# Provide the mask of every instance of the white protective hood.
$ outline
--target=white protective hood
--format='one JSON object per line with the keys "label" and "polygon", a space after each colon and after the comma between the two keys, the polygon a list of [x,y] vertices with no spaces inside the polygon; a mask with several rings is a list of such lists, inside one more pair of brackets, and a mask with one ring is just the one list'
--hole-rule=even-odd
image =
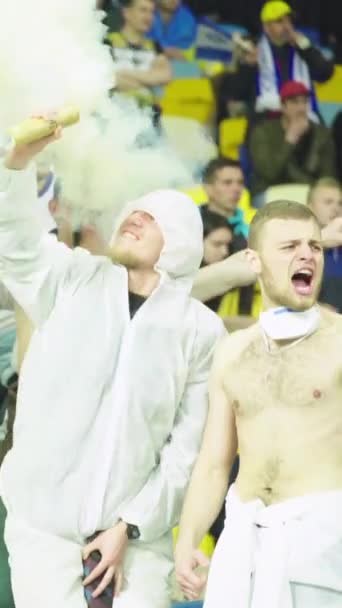
{"label": "white protective hood", "polygon": [[203,257],[203,226],[201,216],[195,203],[186,195],[175,190],[160,190],[149,194],[127,204],[117,220],[113,236],[113,240],[119,228],[129,215],[136,211],[144,211],[152,215],[160,227],[164,240],[164,246],[156,268],[165,278],[175,279],[190,291]]}

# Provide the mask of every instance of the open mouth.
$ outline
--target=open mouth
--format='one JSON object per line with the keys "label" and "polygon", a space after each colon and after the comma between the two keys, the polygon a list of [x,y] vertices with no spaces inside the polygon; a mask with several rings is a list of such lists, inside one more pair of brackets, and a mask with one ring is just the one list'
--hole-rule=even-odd
{"label": "open mouth", "polygon": [[308,269],[301,269],[292,275],[292,283],[294,287],[296,292],[300,295],[311,295],[313,292],[313,271]]}
{"label": "open mouth", "polygon": [[125,230],[124,232],[123,230],[122,236],[131,240],[138,241],[139,239],[139,237],[132,232],[127,230]]}

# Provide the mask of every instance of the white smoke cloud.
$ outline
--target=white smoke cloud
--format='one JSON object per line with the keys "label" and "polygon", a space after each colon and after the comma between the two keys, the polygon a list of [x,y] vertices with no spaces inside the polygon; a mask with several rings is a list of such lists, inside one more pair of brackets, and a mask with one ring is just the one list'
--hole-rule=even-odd
{"label": "white smoke cloud", "polygon": [[0,128],[4,130],[31,115],[56,109],[65,105],[77,105],[81,111],[81,123],[65,130],[61,141],[50,148],[45,156],[45,162],[53,163],[63,183],[63,192],[68,202],[82,212],[90,209],[100,211],[117,212],[125,201],[157,188],[190,185],[196,169],[214,155],[214,148],[200,127],[194,124],[184,137],[184,127],[169,129],[174,137],[158,141],[154,134],[149,146],[136,145],[142,135],[150,131],[150,117],[132,103],[109,100],[107,92],[113,81],[113,64],[108,48],[102,42],[105,32],[99,13],[94,10],[95,0],[1,0],[0,41],[1,102],[0,107]]}
{"label": "white smoke cloud", "polygon": [[1,0],[0,41],[0,66],[2,93],[2,102],[0,108],[0,124],[6,127],[40,110],[48,111],[66,104],[77,104],[84,113],[93,110],[103,97],[104,92],[111,83],[113,71],[108,51],[101,43],[105,29],[100,19],[101,15],[94,10],[94,0],[14,0]]}

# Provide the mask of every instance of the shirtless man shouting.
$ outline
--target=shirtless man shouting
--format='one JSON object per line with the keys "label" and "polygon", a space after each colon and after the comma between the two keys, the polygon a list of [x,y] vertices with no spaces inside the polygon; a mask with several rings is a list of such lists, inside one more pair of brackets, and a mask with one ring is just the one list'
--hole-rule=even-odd
{"label": "shirtless man shouting", "polygon": [[194,600],[203,590],[206,578],[195,569],[204,563],[204,558],[197,549],[200,540],[217,516],[226,493],[228,476],[238,445],[240,456],[240,472],[226,499],[226,522],[211,564],[204,608],[340,608],[342,603],[342,320],[340,316],[319,308],[317,302],[323,272],[323,256],[320,229],[315,217],[307,207],[293,202],[279,201],[271,203],[257,213],[251,225],[249,260],[260,281],[264,311],[255,325],[223,339],[217,350],[210,383],[210,408],[202,448],[194,470],[184,506],[176,555],[177,578],[186,596]]}

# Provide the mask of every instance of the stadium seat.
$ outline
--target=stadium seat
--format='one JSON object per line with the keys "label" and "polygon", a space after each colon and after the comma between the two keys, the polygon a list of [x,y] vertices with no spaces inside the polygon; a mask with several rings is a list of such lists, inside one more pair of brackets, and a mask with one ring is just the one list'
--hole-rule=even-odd
{"label": "stadium seat", "polygon": [[210,60],[198,59],[197,61],[198,65],[201,70],[208,78],[212,78],[221,74],[226,70],[226,65],[222,62]]}
{"label": "stadium seat", "polygon": [[[223,320],[229,317],[235,316],[239,314],[240,298],[240,289],[234,289],[228,293],[223,296],[219,307],[217,313]],[[258,319],[262,308],[262,303],[261,296],[260,287],[257,282],[254,287],[254,291],[250,313],[253,318]]]}
{"label": "stadium seat", "polygon": [[269,203],[276,200],[282,199],[295,201],[304,204],[306,204],[308,194],[309,190],[309,185],[303,184],[284,184],[282,185],[272,186],[266,190],[265,195],[265,204]]}
{"label": "stadium seat", "polygon": [[[256,211],[251,205],[251,200],[249,190],[245,189],[239,202],[239,207],[244,213],[244,218],[246,223],[249,224],[255,215]],[[208,199],[205,190],[201,184],[197,184],[192,187],[184,189],[183,192],[187,194],[196,204],[200,205],[206,203]]]}
{"label": "stadium seat", "polygon": [[342,66],[338,64],[335,68],[332,78],[325,83],[320,84],[318,83],[315,84],[315,88],[319,102],[337,103],[342,104]]}
{"label": "stadium seat", "polygon": [[247,118],[243,117],[239,117],[235,118],[227,118],[220,122],[219,129],[219,148],[222,156],[229,157],[238,160],[240,155],[240,147],[244,142],[248,124]]}
{"label": "stadium seat", "polygon": [[172,69],[173,79],[196,78],[201,78],[202,72],[197,62],[193,61],[188,61],[172,60],[171,63]]}
{"label": "stadium seat", "polygon": [[169,115],[193,118],[202,124],[207,124],[213,115],[215,108],[215,101],[211,83],[205,78],[193,78],[191,79],[186,78],[178,80],[174,80],[165,87],[164,94],[160,100],[160,104],[164,115]]}
{"label": "stadium seat", "polygon": [[182,191],[186,194],[198,205],[204,204],[208,201],[207,195],[202,185],[198,184],[188,188],[186,188]]}
{"label": "stadium seat", "polygon": [[342,108],[340,103],[319,102],[318,104],[320,113],[326,126],[331,127],[332,123],[333,123],[336,116],[341,110]]}
{"label": "stadium seat", "polygon": [[[202,540],[201,545],[200,543],[199,549],[209,558],[211,558],[213,554],[215,546],[215,542],[213,537],[209,534],[206,534]],[[177,526],[173,531],[173,538],[175,544],[177,541],[179,528]]]}
{"label": "stadium seat", "polygon": [[239,207],[244,213],[244,217],[246,224],[250,224],[257,210],[253,208],[251,204],[251,198],[249,190],[245,189],[239,202]]}

